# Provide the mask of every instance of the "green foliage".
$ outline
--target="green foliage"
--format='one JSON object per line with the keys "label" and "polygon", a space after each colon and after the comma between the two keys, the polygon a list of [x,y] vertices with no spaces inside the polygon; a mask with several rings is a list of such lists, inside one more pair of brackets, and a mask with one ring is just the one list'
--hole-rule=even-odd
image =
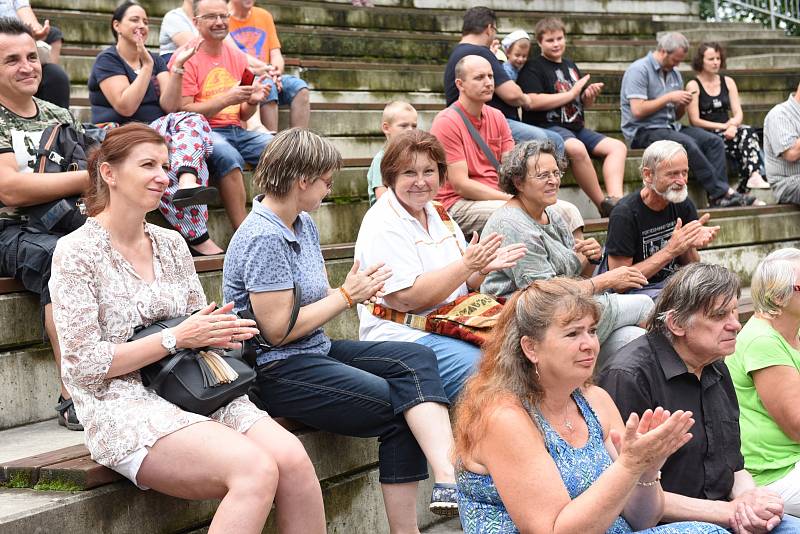
{"label": "green foliage", "polygon": [[[772,23],[768,14],[752,10],[720,0],[720,12],[715,14],[713,0],[700,0],[700,13],[701,17],[707,20],[718,18],[723,21],[753,22],[762,24],[765,28],[770,28]],[[789,35],[800,35],[800,25],[789,21],[778,19],[776,21],[777,28],[782,29]],[[775,4],[779,13],[781,12],[791,15],[791,11],[790,4],[795,4],[795,1],[779,0],[775,0]],[[764,9],[769,10],[770,4],[770,0],[758,0],[757,5]],[[792,16],[796,18],[800,18],[800,14],[796,13]]]}
{"label": "green foliage", "polygon": [[36,484],[33,489],[41,491],[66,491],[73,492],[82,490],[82,488],[68,481],[62,480],[53,480],[48,482],[41,482]]}

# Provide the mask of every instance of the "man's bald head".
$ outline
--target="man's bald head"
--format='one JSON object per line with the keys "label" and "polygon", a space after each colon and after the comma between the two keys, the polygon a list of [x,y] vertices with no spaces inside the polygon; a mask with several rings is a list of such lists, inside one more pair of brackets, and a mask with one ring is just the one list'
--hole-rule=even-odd
{"label": "man's bald head", "polygon": [[482,67],[488,67],[491,71],[491,64],[483,57],[476,55],[467,55],[460,59],[455,66],[455,78],[457,79],[464,80],[467,75],[467,69],[472,69]]}
{"label": "man's bald head", "polygon": [[477,103],[487,103],[492,99],[494,92],[494,78],[492,66],[485,58],[475,55],[469,55],[464,57],[456,64],[455,71],[455,84],[460,93],[460,98]]}

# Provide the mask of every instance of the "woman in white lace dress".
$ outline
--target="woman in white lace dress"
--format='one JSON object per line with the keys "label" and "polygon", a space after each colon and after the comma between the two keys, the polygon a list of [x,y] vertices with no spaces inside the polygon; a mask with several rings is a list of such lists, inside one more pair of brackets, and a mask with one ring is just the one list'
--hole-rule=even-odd
{"label": "woman in white lace dress", "polygon": [[[145,223],[145,213],[156,208],[169,181],[164,170],[169,161],[167,145],[158,133],[144,125],[134,123],[113,130],[90,160],[89,218],[82,228],[60,240],[54,256],[50,286],[57,332],[63,350],[62,365],[64,380],[86,432],[86,442],[94,460],[123,474],[140,487],[187,499],[222,499],[208,532],[261,532],[274,499],[277,504],[277,524],[282,533],[324,533],[325,524],[321,490],[313,467],[300,442],[242,395],[208,417],[184,411],[142,386],[139,369],[166,356],[171,349],[206,347],[234,348],[257,333],[252,322],[238,319],[227,304],[217,311],[206,300],[186,244],[178,233]],[[156,334],[128,343],[135,326],[200,311],[170,331],[173,336]]]}

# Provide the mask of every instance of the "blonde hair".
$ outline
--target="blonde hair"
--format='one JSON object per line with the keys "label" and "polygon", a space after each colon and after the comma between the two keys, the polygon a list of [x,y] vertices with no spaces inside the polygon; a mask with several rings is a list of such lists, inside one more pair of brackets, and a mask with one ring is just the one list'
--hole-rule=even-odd
{"label": "blonde hair", "polygon": [[402,111],[408,111],[417,114],[416,110],[409,102],[396,100],[388,103],[384,108],[382,116],[382,122],[391,125],[396,119],[398,113]]}
{"label": "blonde hair", "polygon": [[263,152],[255,169],[252,180],[255,188],[266,195],[276,198],[284,198],[290,191],[294,182],[305,179],[311,184],[327,172],[339,170],[342,163],[341,155],[332,143],[307,129],[299,128],[291,128],[277,134]]}
{"label": "blonde hair", "polygon": [[796,248],[783,248],[770,253],[756,268],[751,281],[751,293],[755,311],[766,315],[777,316],[782,313],[782,309],[793,295],[797,269],[800,264],[800,251]]}

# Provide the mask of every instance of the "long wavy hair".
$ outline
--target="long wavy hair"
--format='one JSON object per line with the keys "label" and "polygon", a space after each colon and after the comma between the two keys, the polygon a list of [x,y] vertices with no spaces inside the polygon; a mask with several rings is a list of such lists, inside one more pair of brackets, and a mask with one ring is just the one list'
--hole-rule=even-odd
{"label": "long wavy hair", "polygon": [[469,456],[483,433],[494,410],[510,401],[522,403],[527,401],[531,406],[537,405],[546,394],[540,382],[535,364],[524,354],[521,344],[522,337],[527,336],[537,341],[541,341],[549,327],[555,323],[564,324],[590,315],[596,323],[600,315],[599,305],[576,280],[565,278],[556,278],[548,280],[532,282],[526,289],[517,292],[506,303],[491,336],[485,344],[478,370],[467,382],[456,408],[454,431],[456,459]]}

